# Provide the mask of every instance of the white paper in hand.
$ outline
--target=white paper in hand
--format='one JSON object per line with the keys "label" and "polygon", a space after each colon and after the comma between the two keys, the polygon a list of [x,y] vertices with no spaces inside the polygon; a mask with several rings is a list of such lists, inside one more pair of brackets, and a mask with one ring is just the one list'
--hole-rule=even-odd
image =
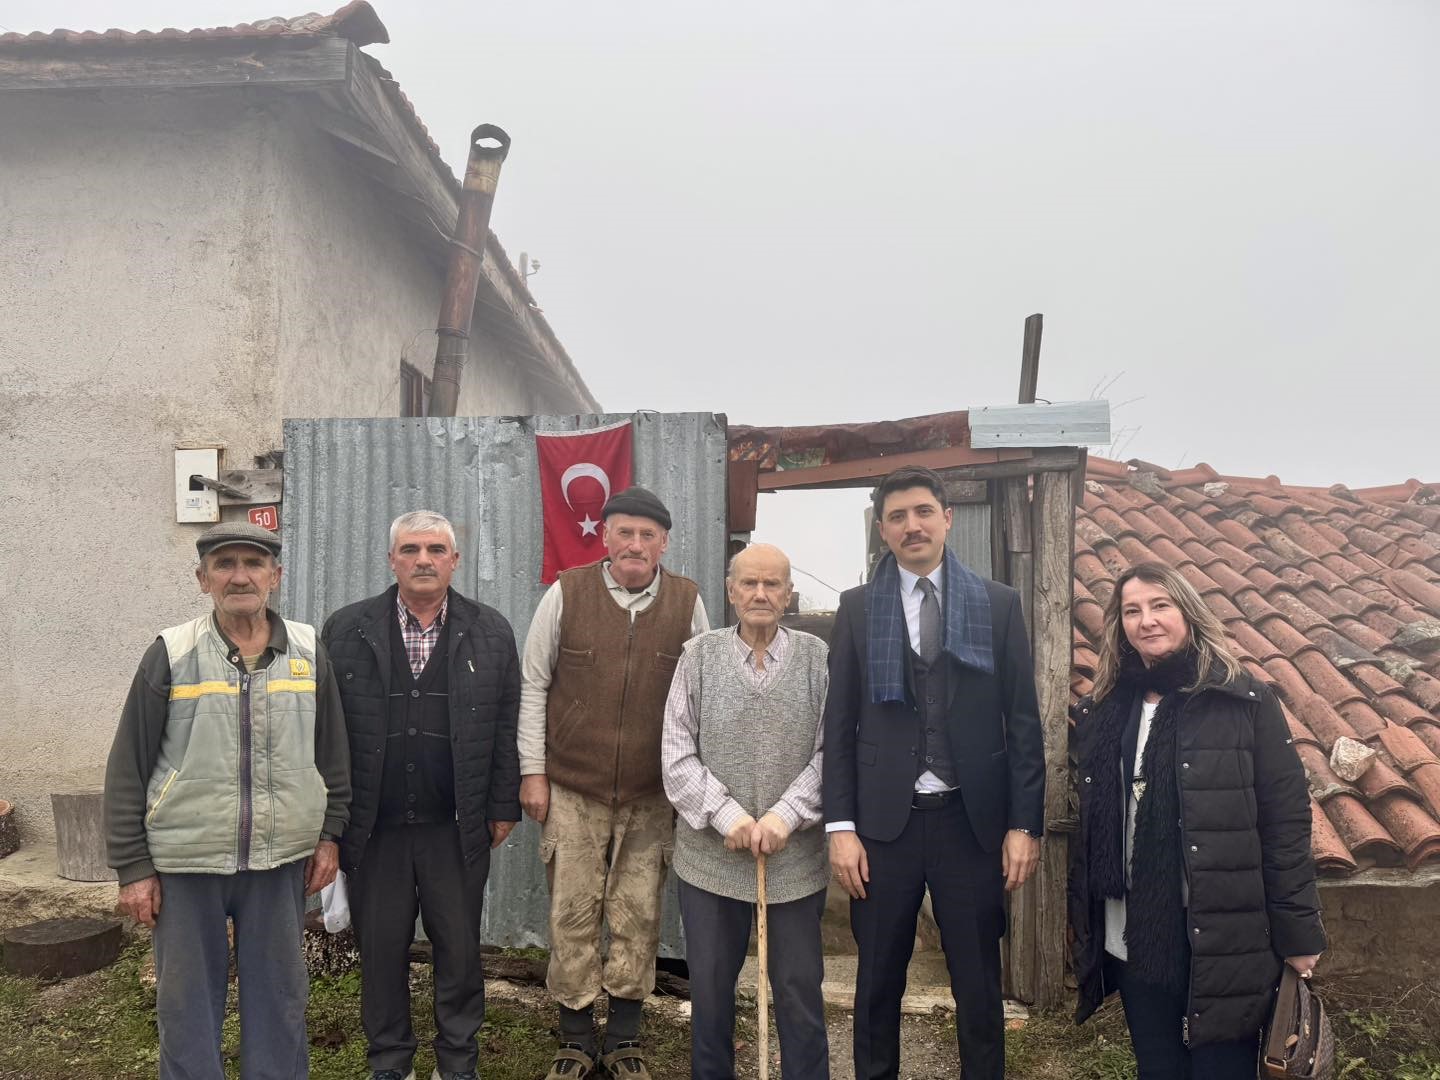
{"label": "white paper in hand", "polygon": [[334,882],[321,890],[321,903],[325,928],[330,934],[336,934],[350,927],[351,919],[345,875],[342,871],[337,871]]}

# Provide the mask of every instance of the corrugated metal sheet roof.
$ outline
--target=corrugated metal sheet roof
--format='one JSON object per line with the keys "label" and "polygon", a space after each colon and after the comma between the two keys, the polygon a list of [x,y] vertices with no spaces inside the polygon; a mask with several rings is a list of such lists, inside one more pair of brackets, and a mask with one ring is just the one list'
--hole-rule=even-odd
{"label": "corrugated metal sheet roof", "polygon": [[[726,432],[723,419],[709,414],[642,414],[627,415],[292,420],[285,422],[285,498],[282,516],[287,563],[281,591],[286,616],[318,625],[337,608],[384,590],[392,581],[385,558],[390,520],[409,510],[430,509],[446,514],[455,527],[461,559],[453,584],[463,593],[495,607],[510,620],[522,649],[533,612],[546,587],[539,582],[543,528],[534,432],[576,430],[627,419],[634,420],[634,477],[666,501],[675,522],[664,563],[672,570],[697,580],[711,621],[719,623],[724,610],[723,577],[726,554]],[[545,944],[548,898],[538,854],[538,828],[527,819],[494,856],[482,930],[487,943],[517,946]],[[679,918],[671,896],[662,930],[663,950],[672,955],[680,950]]]}

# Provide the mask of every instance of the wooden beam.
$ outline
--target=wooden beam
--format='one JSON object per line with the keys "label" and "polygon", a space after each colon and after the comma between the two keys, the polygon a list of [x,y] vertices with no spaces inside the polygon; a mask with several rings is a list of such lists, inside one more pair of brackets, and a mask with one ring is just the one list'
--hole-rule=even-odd
{"label": "wooden beam", "polygon": [[1037,313],[1029,316],[1025,319],[1022,352],[1022,362],[1018,400],[1019,404],[1033,404],[1036,399],[1038,379],[1038,369],[1043,323],[1043,314]]}
{"label": "wooden beam", "polygon": [[[1034,544],[1029,476],[1018,476],[997,482],[1002,494],[1001,513],[1008,581],[1019,593],[1024,617],[1033,639],[1034,629]],[[1010,995],[1023,1001],[1034,1002],[1038,991],[1037,938],[1038,931],[1036,886],[1031,882],[1010,896],[1009,931],[1009,961],[1006,972]]]}
{"label": "wooden beam", "polygon": [[727,507],[728,533],[747,533],[755,531],[758,497],[758,461],[729,461],[727,472]]}
{"label": "wooden beam", "polygon": [[1068,473],[1075,468],[1077,454],[1073,448],[1060,447],[1033,451],[1031,456],[1010,457],[1008,451],[1000,451],[1000,460],[966,465],[953,465],[944,460],[935,465],[928,462],[956,452],[977,453],[953,449],[920,452],[905,455],[897,454],[830,465],[760,473],[759,491],[870,487],[875,480],[904,464],[923,464],[944,472],[948,479],[994,480],[1056,470]]}
{"label": "wooden beam", "polygon": [[[969,466],[992,466],[1007,462],[1028,462],[1033,455],[1025,450],[976,450],[960,447],[892,454],[882,457],[864,458],[811,467],[763,473],[759,478],[759,491],[809,487],[844,486],[867,486],[869,481],[875,480],[904,465],[919,465],[948,472]],[[956,476],[957,479],[984,478],[977,476]]]}
{"label": "wooden beam", "polygon": [[22,92],[52,90],[120,90],[193,89],[205,87],[268,86],[289,89],[319,89],[343,85],[351,78],[352,43],[341,37],[318,37],[299,40],[258,41],[254,39],[213,42],[136,44],[120,47],[110,44],[88,48],[69,45],[36,45],[0,50],[0,92]]}
{"label": "wooden beam", "polygon": [[1065,998],[1066,900],[1068,842],[1073,825],[1069,809],[1069,686],[1072,656],[1073,549],[1074,525],[1073,477],[1059,471],[1037,475],[1033,500],[1035,552],[1033,635],[1036,682],[1046,761],[1045,823],[1047,837],[1034,881],[1037,899],[1035,1004],[1047,1009],[1058,1008]]}

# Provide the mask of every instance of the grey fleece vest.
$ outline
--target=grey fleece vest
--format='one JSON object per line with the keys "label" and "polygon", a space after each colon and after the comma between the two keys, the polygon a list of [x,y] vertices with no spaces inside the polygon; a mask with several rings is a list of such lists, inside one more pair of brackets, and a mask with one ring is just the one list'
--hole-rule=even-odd
{"label": "grey fleece vest", "polygon": [[172,671],[169,710],[158,759],[147,789],[146,834],[150,857],[160,872],[229,874],[247,870],[269,870],[312,854],[323,826],[329,792],[315,764],[316,674],[316,634],[311,626],[286,620],[287,650],[275,655],[267,667],[245,675],[231,662],[210,614],[162,632]]}
{"label": "grey fleece vest", "polygon": [[[699,753],[701,761],[756,821],[773,806],[810,760],[823,707],[827,648],[819,637],[791,630],[787,656],[781,671],[760,691],[739,668],[731,628],[703,634],[686,646],[696,654],[696,675],[691,686],[699,703]],[[756,859],[748,852],[727,852],[723,838],[712,826],[698,831],[677,820],[673,866],[678,876],[692,886],[735,900],[756,901]],[[787,904],[826,888],[828,875],[823,828],[818,825],[792,832],[783,851],[767,858],[767,902]]]}

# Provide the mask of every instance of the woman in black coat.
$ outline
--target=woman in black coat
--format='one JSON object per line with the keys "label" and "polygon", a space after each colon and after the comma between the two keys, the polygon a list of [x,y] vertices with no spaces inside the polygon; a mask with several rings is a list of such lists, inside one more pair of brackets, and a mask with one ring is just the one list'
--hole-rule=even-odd
{"label": "woman in black coat", "polygon": [[1074,706],[1079,748],[1080,832],[1073,845],[1068,900],[1079,994],[1077,1023],[1091,1015],[1109,991],[1120,990],[1141,1080],[1254,1080],[1260,1034],[1284,962],[1308,977],[1325,945],[1311,852],[1311,812],[1306,780],[1276,698],[1227,652],[1222,625],[1183,576],[1164,564],[1144,562],[1123,572],[1107,605],[1093,695]]}

